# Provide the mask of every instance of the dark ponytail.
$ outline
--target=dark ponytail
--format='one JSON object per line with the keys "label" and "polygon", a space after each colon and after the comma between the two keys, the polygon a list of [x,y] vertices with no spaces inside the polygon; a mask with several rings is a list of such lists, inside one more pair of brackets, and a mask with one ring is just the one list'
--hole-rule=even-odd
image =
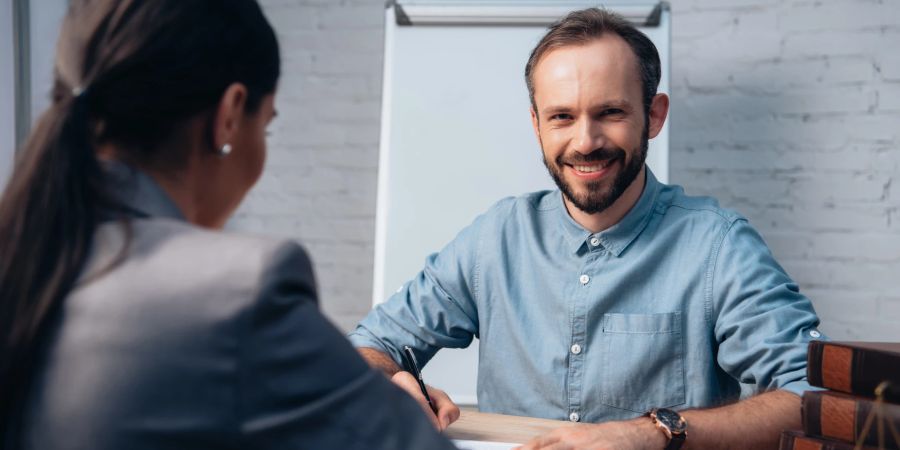
{"label": "dark ponytail", "polygon": [[240,82],[248,88],[247,110],[256,110],[265,95],[274,92],[280,66],[275,35],[254,0],[73,0],[60,36],[52,106],[43,114],[18,157],[14,172],[0,199],[0,431],[5,442],[14,442],[15,423],[26,396],[40,346],[69,292],[75,287],[91,247],[99,218],[117,210],[94,150],[97,143],[111,143],[128,152],[121,156],[133,162],[170,164],[183,158],[158,146],[188,119],[212,110],[229,84]]}
{"label": "dark ponytail", "polygon": [[[97,184],[99,168],[87,135],[87,117],[83,99],[69,95],[56,101],[40,120],[21,153],[21,158],[0,202],[0,322],[0,329],[3,335],[3,348],[0,366],[2,385],[0,389],[0,407],[7,414],[12,405],[20,404],[27,378],[34,356],[33,346],[43,325],[59,305],[58,299],[72,288],[91,244],[97,209],[104,195]],[[4,414],[1,423],[8,424],[11,418]]]}

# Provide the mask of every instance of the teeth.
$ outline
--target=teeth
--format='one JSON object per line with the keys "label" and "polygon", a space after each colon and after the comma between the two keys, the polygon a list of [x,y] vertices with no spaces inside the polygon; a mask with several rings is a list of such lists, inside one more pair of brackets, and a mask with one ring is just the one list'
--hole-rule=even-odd
{"label": "teeth", "polygon": [[578,171],[584,173],[591,173],[599,171],[609,166],[612,160],[607,160],[592,166],[576,165],[572,166]]}

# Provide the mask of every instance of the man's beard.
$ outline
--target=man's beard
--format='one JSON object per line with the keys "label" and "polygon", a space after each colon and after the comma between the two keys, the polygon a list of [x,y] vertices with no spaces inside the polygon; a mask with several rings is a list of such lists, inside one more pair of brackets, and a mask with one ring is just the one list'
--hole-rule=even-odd
{"label": "man's beard", "polygon": [[[648,147],[648,130],[645,125],[642,135],[640,148],[634,154],[632,159],[625,164],[626,152],[620,148],[600,148],[586,155],[575,152],[570,155],[563,154],[556,158],[555,163],[551,165],[545,155],[543,160],[557,186],[571,203],[580,210],[588,214],[601,213],[614,204],[638,176],[645,163]],[[622,159],[624,166],[615,177],[610,188],[604,189],[603,181],[594,181],[586,183],[586,193],[579,196],[564,178],[563,172],[565,165],[587,165],[592,162],[611,160]]]}

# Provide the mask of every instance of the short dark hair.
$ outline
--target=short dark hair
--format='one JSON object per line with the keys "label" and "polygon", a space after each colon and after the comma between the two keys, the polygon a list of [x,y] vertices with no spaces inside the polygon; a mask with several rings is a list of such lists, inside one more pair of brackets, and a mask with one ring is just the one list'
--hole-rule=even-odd
{"label": "short dark hair", "polygon": [[536,110],[533,74],[535,68],[545,54],[552,50],[567,46],[584,45],[609,33],[617,34],[630,46],[637,58],[641,77],[644,111],[648,113],[653,98],[656,94],[661,77],[661,66],[658,52],[653,42],[630,22],[620,15],[604,9],[590,8],[572,12],[549,27],[547,32],[532,51],[525,69],[525,78],[532,107]]}

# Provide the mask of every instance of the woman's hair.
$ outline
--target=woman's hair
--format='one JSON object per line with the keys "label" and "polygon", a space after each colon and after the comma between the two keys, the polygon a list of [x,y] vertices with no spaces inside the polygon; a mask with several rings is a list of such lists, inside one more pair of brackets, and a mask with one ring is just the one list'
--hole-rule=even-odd
{"label": "woman's hair", "polygon": [[[0,202],[0,427],[7,440],[27,392],[38,350],[65,297],[74,288],[92,244],[92,238],[101,213],[116,208],[95,153],[95,144],[108,143],[123,151],[122,158],[143,163],[179,164],[184,157],[160,146],[191,118],[207,113],[210,117],[229,84],[240,83],[247,87],[247,112],[254,113],[265,96],[274,92],[281,64],[275,35],[255,0],[72,0],[58,43],[52,106],[44,112],[20,154],[15,169]],[[211,124],[206,138],[213,149]]]}

